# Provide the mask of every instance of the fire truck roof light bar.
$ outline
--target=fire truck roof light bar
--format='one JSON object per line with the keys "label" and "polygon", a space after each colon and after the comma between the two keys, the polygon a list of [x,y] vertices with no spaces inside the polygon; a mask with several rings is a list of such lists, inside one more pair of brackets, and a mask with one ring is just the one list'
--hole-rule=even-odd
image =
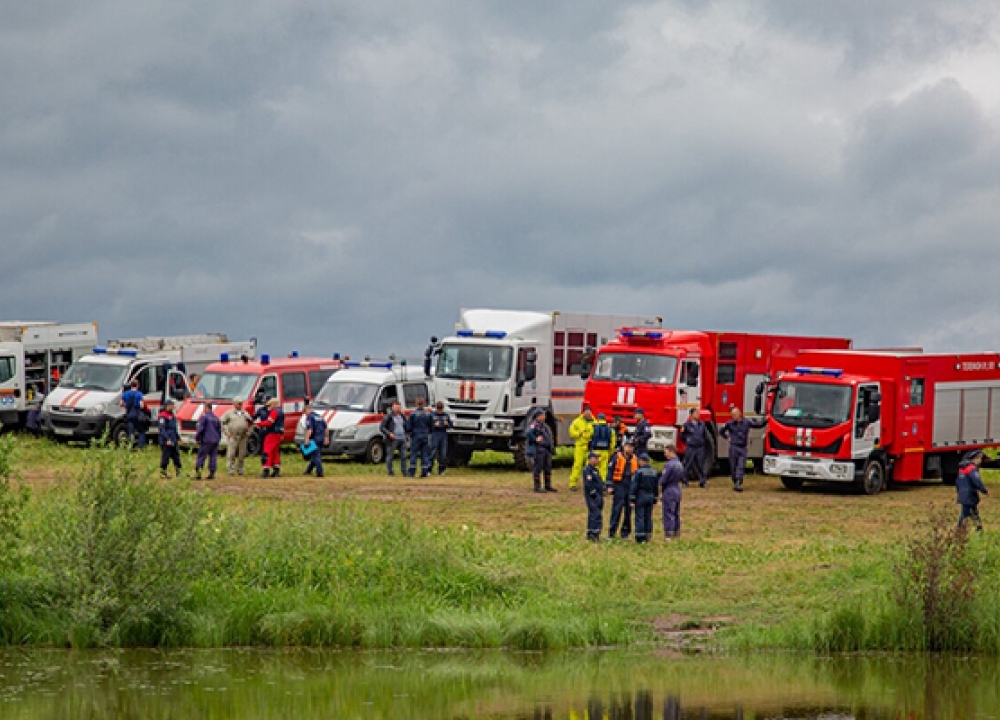
{"label": "fire truck roof light bar", "polygon": [[490,330],[483,331],[475,330],[463,329],[457,331],[457,336],[465,338],[470,337],[481,337],[493,339],[504,339],[507,335],[506,331]]}
{"label": "fire truck roof light bar", "polygon": [[644,337],[652,339],[663,339],[663,333],[659,331],[637,330],[624,330],[619,333],[623,338]]}
{"label": "fire truck roof light bar", "polygon": [[92,352],[95,354],[103,354],[118,355],[132,357],[137,357],[138,353],[138,350],[133,348],[128,348],[110,349],[103,347],[94,347]]}
{"label": "fire truck roof light bar", "polygon": [[821,375],[838,378],[842,376],[844,371],[841,369],[819,368],[813,368],[800,366],[795,368],[795,372],[801,374],[808,374]]}
{"label": "fire truck roof light bar", "polygon": [[344,362],[343,366],[347,368],[375,368],[392,369],[394,363],[390,362],[353,361],[348,362]]}

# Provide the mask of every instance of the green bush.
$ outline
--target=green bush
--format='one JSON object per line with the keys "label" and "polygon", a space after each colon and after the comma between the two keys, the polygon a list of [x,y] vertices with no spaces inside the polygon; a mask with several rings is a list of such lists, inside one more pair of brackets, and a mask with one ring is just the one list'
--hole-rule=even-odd
{"label": "green bush", "polygon": [[23,512],[29,496],[27,488],[18,485],[14,469],[15,455],[15,448],[13,436],[3,434],[0,438],[0,580],[4,579],[12,572],[18,570],[21,564],[23,548]]}
{"label": "green bush", "polygon": [[165,644],[177,630],[194,581],[204,574],[214,543],[210,513],[202,495],[188,491],[183,485],[155,481],[150,468],[141,466],[135,455],[100,443],[87,451],[85,464],[76,481],[55,490],[41,508],[36,560],[40,575],[51,593],[53,606],[69,620],[69,640],[73,645],[138,644]]}

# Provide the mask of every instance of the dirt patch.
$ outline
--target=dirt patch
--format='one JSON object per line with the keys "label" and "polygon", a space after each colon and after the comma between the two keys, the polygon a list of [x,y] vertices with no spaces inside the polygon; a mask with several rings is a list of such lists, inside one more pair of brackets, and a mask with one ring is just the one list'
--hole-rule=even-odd
{"label": "dirt patch", "polygon": [[662,650],[668,657],[671,653],[702,652],[709,644],[711,639],[718,630],[736,622],[736,617],[719,615],[700,618],[674,613],[669,615],[655,618],[651,623],[654,631],[662,646]]}

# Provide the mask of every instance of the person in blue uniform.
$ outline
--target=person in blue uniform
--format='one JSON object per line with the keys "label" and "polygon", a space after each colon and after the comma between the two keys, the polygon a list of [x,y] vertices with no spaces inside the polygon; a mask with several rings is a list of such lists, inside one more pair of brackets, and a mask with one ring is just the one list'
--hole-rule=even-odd
{"label": "person in blue uniform", "polygon": [[[554,442],[551,430],[546,421],[548,414],[544,411],[539,411],[534,417],[529,425],[528,434],[533,453],[533,483],[535,492],[557,492],[552,486],[552,458],[554,447]],[[544,478],[544,487],[541,485]]]}
{"label": "person in blue uniform", "polygon": [[644,454],[648,454],[648,443],[652,436],[651,426],[646,417],[643,409],[639,408],[635,410],[636,421],[636,425],[632,435],[632,440],[636,457]]}
{"label": "person in blue uniform", "polygon": [[168,464],[172,461],[175,467],[176,474],[179,478],[181,471],[181,461],[179,451],[179,435],[177,421],[174,412],[174,401],[168,398],[164,402],[158,417],[158,440],[161,450],[160,472],[161,478],[168,478],[167,471]]}
{"label": "person in blue uniform", "polygon": [[423,398],[418,398],[415,409],[406,420],[407,433],[410,437],[410,450],[408,476],[415,477],[416,471],[417,458],[420,457],[421,477],[425,479],[430,473],[430,437],[432,429],[432,417],[425,407],[425,402]]}
{"label": "person in blue uniform", "polygon": [[978,509],[980,493],[989,494],[980,477],[979,469],[984,459],[984,453],[980,450],[973,450],[968,453],[960,464],[958,475],[956,479],[957,501],[961,508],[958,524],[959,528],[963,527],[966,520],[972,518],[977,531],[981,532],[983,528]]}
{"label": "person in blue uniform", "polygon": [[201,480],[201,474],[207,460],[209,472],[208,480],[214,480],[217,467],[218,450],[222,435],[221,421],[214,413],[212,403],[206,403],[202,414],[197,423],[195,439],[199,447],[195,467],[195,480]]}
{"label": "person in blue uniform", "polygon": [[325,476],[322,460],[322,450],[328,443],[328,426],[322,415],[316,411],[312,400],[307,400],[303,409],[306,430],[304,438],[303,447],[308,446],[310,442],[315,443],[315,450],[308,455],[308,460],[305,472],[308,475],[315,471],[316,477],[321,478]]}
{"label": "person in blue uniform", "polygon": [[449,414],[445,411],[443,401],[437,401],[432,417],[430,443],[431,468],[437,461],[438,474],[441,475],[445,473],[447,466],[448,442],[448,431],[454,426]]}
{"label": "person in blue uniform", "polygon": [[648,543],[652,535],[652,510],[657,501],[658,489],[658,473],[649,465],[650,459],[647,453],[638,456],[639,467],[632,479],[632,487],[629,501],[634,505],[635,515],[635,539],[637,543]]}
{"label": "person in blue uniform", "polygon": [[120,403],[126,410],[126,426],[128,435],[135,448],[145,448],[147,443],[146,433],[141,429],[140,422],[145,398],[139,388],[138,380],[133,379],[128,390],[122,394]]}
{"label": "person in blue uniform", "polygon": [[634,453],[634,448],[631,441],[626,440],[621,449],[617,451],[611,460],[607,474],[612,494],[612,505],[609,529],[609,538],[614,539],[617,535],[620,526],[622,540],[629,538],[632,530],[632,510],[630,502],[632,479],[639,467],[638,458]]}
{"label": "person in blue uniform", "polygon": [[667,539],[676,538],[680,533],[680,508],[682,495],[681,484],[686,475],[686,471],[677,456],[677,449],[672,445],[667,445],[665,449],[666,462],[659,481],[662,503],[662,520],[664,532]]}
{"label": "person in blue uniform", "polygon": [[603,516],[604,496],[606,492],[606,486],[599,470],[600,456],[595,451],[588,454],[588,461],[583,470],[583,490],[588,512],[587,527],[587,540],[594,542],[599,541],[602,533],[603,525]]}
{"label": "person in blue uniform", "polygon": [[707,438],[707,429],[705,423],[700,420],[700,413],[698,409],[691,409],[687,420],[681,428],[681,437],[685,445],[683,460],[684,472],[683,485],[687,487],[689,478],[693,476],[698,480],[699,487],[705,488],[707,483],[705,468],[706,461],[705,454],[705,449]]}
{"label": "person in blue uniform", "polygon": [[720,436],[728,440],[730,444],[729,451],[729,461],[734,491],[742,493],[750,430],[755,428],[759,429],[766,426],[766,418],[751,420],[744,417],[740,408],[733,406],[731,410],[731,420],[722,427],[719,432]]}

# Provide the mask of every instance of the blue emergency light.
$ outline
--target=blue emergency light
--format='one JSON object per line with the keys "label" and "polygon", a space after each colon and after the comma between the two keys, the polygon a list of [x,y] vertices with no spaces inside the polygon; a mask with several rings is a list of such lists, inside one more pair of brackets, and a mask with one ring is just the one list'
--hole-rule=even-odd
{"label": "blue emergency light", "polygon": [[220,354],[220,362],[224,363],[228,363],[229,361],[229,354],[224,352]]}
{"label": "blue emergency light", "polygon": [[457,331],[457,336],[465,338],[474,337],[480,337],[494,339],[504,339],[508,334],[504,331],[495,330],[477,331],[464,329]]}
{"label": "blue emergency light", "polygon": [[103,347],[94,347],[92,351],[94,355],[95,354],[107,354],[107,349]]}
{"label": "blue emergency light", "polygon": [[270,361],[270,355],[268,354],[262,354],[260,360],[261,364],[264,365],[269,365]]}
{"label": "blue emergency light", "polygon": [[344,367],[353,368],[378,368],[391,369],[394,365],[390,362],[382,362],[360,361],[355,361],[351,362],[343,362]]}
{"label": "blue emergency light", "polygon": [[292,350],[290,354],[291,359],[292,358],[298,358],[300,353],[296,350]]}
{"label": "blue emergency light", "polygon": [[342,358],[341,357],[340,353],[333,353],[332,358],[333,360],[338,361]]}
{"label": "blue emergency light", "polygon": [[836,377],[838,378],[842,376],[844,371],[841,369],[819,368],[813,368],[801,366],[795,368],[795,372],[801,374],[821,375],[831,377]]}
{"label": "blue emergency light", "polygon": [[633,330],[624,330],[619,333],[623,338],[642,337],[646,337],[652,339],[663,339],[663,333],[659,331]]}
{"label": "blue emergency light", "polygon": [[138,355],[138,350],[130,348],[109,349],[105,347],[93,347],[93,354],[108,354],[135,357]]}

